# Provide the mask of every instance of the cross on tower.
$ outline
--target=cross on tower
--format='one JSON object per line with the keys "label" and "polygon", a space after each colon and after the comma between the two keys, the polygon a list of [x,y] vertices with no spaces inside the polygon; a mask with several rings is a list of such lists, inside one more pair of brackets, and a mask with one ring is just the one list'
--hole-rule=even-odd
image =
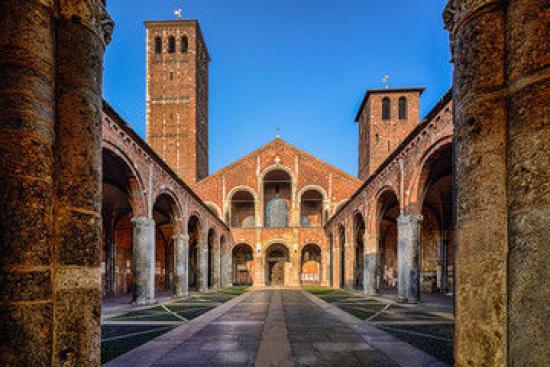
{"label": "cross on tower", "polygon": [[389,88],[390,76],[389,74],[385,74],[383,78],[382,77],[382,82],[384,85],[386,90],[387,89]]}

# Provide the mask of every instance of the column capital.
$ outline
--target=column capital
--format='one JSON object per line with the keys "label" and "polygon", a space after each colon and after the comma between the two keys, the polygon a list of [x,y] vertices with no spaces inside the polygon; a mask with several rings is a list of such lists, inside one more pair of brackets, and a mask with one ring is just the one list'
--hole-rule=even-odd
{"label": "column capital", "polygon": [[419,214],[401,214],[397,219],[397,224],[400,225],[405,225],[415,223],[417,223],[423,220],[423,215]]}
{"label": "column capital", "polygon": [[85,1],[63,1],[60,9],[59,16],[64,19],[80,19],[80,23],[92,31],[101,41],[104,46],[106,46],[111,42],[115,24],[107,11],[105,6],[101,0],[89,0]]}
{"label": "column capital", "polygon": [[136,216],[131,219],[131,221],[135,226],[139,225],[146,226],[150,226],[150,225],[154,226],[155,224],[155,222],[153,218],[146,216]]}
{"label": "column capital", "polygon": [[185,244],[187,244],[189,242],[189,238],[190,238],[188,234],[177,234],[179,235],[175,235],[172,237],[174,241],[181,241]]}

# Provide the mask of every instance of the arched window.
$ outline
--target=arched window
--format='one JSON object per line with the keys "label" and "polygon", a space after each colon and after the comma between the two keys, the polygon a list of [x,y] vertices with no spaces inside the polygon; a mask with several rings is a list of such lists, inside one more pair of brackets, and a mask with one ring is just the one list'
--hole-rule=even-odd
{"label": "arched window", "polygon": [[244,191],[239,191],[234,194],[231,199],[231,206],[230,210],[231,214],[231,226],[235,228],[255,228],[255,200],[253,196],[250,192],[242,190]]}
{"label": "arched window", "polygon": [[187,53],[188,51],[188,39],[185,35],[181,40],[181,52],[183,53]]}
{"label": "arched window", "polygon": [[407,110],[408,106],[407,105],[407,98],[405,97],[400,97],[399,100],[399,119],[404,120],[408,119],[407,118],[408,111]]}
{"label": "arched window", "polygon": [[176,42],[174,37],[172,36],[170,36],[168,42],[168,52],[170,53],[174,53],[176,49]]}
{"label": "arched window", "polygon": [[389,97],[384,97],[382,100],[382,119],[385,120],[390,120],[391,118],[391,101]]}
{"label": "arched window", "polygon": [[315,190],[308,190],[302,194],[301,199],[300,216],[301,226],[322,226],[322,214],[323,198],[322,194]]}
{"label": "arched window", "polygon": [[162,52],[162,38],[159,36],[155,38],[155,53],[157,54],[161,54]]}
{"label": "arched window", "polygon": [[288,227],[289,223],[289,211],[291,207],[291,178],[289,174],[282,170],[273,170],[266,174],[263,185],[264,185],[264,208],[265,216],[264,225],[267,227],[277,228],[284,227]]}

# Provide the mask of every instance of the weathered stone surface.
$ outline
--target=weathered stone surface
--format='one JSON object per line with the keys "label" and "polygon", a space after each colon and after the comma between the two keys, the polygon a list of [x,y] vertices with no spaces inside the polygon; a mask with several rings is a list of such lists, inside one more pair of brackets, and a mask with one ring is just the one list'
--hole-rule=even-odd
{"label": "weathered stone surface", "polygon": [[135,273],[134,296],[134,303],[137,305],[142,305],[154,303],[155,295],[155,223],[152,218],[144,217],[137,217],[132,219],[134,227],[133,240],[134,238],[133,250],[133,254]]}
{"label": "weathered stone surface", "polygon": [[56,248],[56,253],[59,265],[96,266],[100,266],[100,249],[99,245],[100,235],[100,220],[97,214],[93,214],[78,212],[66,211],[57,218],[58,235],[57,236],[58,244]]}
{"label": "weathered stone surface", "polygon": [[51,362],[53,346],[53,303],[22,304],[12,303],[14,304],[0,306],[0,322],[2,326],[0,329],[0,363],[4,366],[8,367],[31,366],[49,366]]}
{"label": "weathered stone surface", "polygon": [[81,288],[65,289],[58,291],[56,295],[55,324],[56,337],[55,340],[55,360],[54,365],[59,366],[100,366],[100,343],[101,295],[98,280],[96,288]]}
{"label": "weathered stone surface", "polygon": [[51,297],[51,275],[49,270],[37,270],[35,271],[22,271],[0,272],[0,302],[19,302],[23,301],[28,302],[49,300]]}

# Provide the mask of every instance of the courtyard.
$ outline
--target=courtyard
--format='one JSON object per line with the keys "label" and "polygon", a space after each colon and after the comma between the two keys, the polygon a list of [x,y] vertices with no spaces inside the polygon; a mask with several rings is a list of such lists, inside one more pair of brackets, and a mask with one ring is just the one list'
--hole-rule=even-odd
{"label": "courtyard", "polygon": [[361,293],[320,287],[296,288],[254,288],[234,287],[223,291],[204,294],[192,294],[184,299],[162,301],[153,306],[104,311],[102,330],[102,357],[106,367],[136,366],[309,366],[441,366],[452,365],[452,338],[454,326],[451,309],[445,300],[435,297],[419,305],[398,305],[389,297],[365,297]]}

